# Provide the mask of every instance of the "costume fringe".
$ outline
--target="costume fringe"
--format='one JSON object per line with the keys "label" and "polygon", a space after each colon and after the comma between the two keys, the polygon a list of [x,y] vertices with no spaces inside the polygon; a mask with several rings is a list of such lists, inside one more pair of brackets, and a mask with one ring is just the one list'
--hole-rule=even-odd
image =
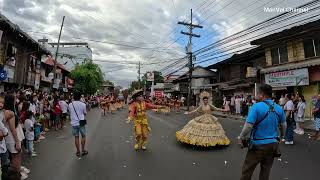
{"label": "costume fringe", "polygon": [[195,118],[188,122],[183,129],[177,132],[176,131],[176,136],[177,140],[183,143],[199,146],[210,147],[210,146],[223,145],[229,145],[230,141],[226,135],[221,125],[218,121],[217,118],[209,114],[205,114],[203,115]]}

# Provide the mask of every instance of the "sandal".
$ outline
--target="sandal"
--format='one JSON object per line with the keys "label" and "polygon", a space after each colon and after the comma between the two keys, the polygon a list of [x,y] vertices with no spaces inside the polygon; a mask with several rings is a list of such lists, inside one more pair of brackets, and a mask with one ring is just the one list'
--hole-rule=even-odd
{"label": "sandal", "polygon": [[82,156],[88,155],[88,151],[84,150],[82,153]]}
{"label": "sandal", "polygon": [[80,152],[77,152],[76,155],[78,157],[80,157]]}

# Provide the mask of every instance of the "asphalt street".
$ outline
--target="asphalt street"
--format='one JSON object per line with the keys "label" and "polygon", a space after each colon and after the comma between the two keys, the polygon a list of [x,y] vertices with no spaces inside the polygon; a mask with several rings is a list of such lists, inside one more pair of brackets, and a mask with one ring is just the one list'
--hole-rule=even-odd
{"label": "asphalt street", "polygon": [[[105,117],[101,117],[99,109],[94,109],[89,112],[87,119],[88,121],[88,145],[89,155],[80,159],[75,156],[75,150],[71,133],[71,129],[69,126],[62,131],[56,132],[49,132],[46,139],[35,145],[35,149],[38,153],[38,157],[26,159],[24,165],[31,169],[31,173],[29,179],[34,180],[165,180],[201,180],[236,180],[240,178],[242,164],[245,156],[246,150],[238,147],[235,140],[241,129],[242,121],[222,118],[219,119],[232,143],[227,147],[212,148],[208,149],[202,148],[197,148],[190,146],[181,144],[176,141],[175,132],[183,127],[193,116],[182,115],[184,113],[172,113],[168,115],[159,114],[152,112],[148,112],[150,125],[152,130],[149,139],[148,150],[136,152],[133,148],[134,141],[132,124],[126,124],[127,110],[118,111],[114,114],[109,114]],[[303,136],[296,137],[296,144],[292,146],[286,146],[282,145],[282,151],[283,157],[276,159],[272,171],[271,180],[313,180],[317,179],[320,159],[320,142],[311,141],[307,134]],[[259,168],[257,168],[253,178],[258,180],[257,176]]]}

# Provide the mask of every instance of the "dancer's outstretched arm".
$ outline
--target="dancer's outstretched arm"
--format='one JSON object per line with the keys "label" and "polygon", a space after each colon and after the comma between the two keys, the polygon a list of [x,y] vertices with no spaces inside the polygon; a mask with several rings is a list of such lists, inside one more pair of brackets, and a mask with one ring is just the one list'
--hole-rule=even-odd
{"label": "dancer's outstretched arm", "polygon": [[211,104],[210,103],[211,110],[216,111],[226,112],[226,110],[224,109],[218,108]]}
{"label": "dancer's outstretched arm", "polygon": [[201,112],[202,105],[201,105],[196,109],[192,111],[188,112],[186,113],[188,114],[192,114],[196,112]]}

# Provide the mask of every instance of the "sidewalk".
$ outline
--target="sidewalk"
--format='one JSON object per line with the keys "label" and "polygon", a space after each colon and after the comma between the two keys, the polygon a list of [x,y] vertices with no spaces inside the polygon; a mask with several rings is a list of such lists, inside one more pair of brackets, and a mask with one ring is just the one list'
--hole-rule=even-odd
{"label": "sidewalk", "polygon": [[[234,115],[228,114],[221,112],[214,112],[213,115],[220,117],[234,119],[245,121],[245,118],[239,115]],[[305,130],[310,131],[315,131],[314,120],[306,120],[304,124],[305,126]]]}
{"label": "sidewalk", "polygon": [[[228,114],[221,112],[213,112],[213,116],[214,115],[218,117],[233,119],[238,120],[245,121],[245,118],[239,115],[234,115]],[[304,126],[305,124],[305,130],[308,131],[315,131],[314,120],[306,120]],[[183,110],[184,110],[188,109],[185,107],[180,108]],[[192,106],[191,109],[193,109]]]}

